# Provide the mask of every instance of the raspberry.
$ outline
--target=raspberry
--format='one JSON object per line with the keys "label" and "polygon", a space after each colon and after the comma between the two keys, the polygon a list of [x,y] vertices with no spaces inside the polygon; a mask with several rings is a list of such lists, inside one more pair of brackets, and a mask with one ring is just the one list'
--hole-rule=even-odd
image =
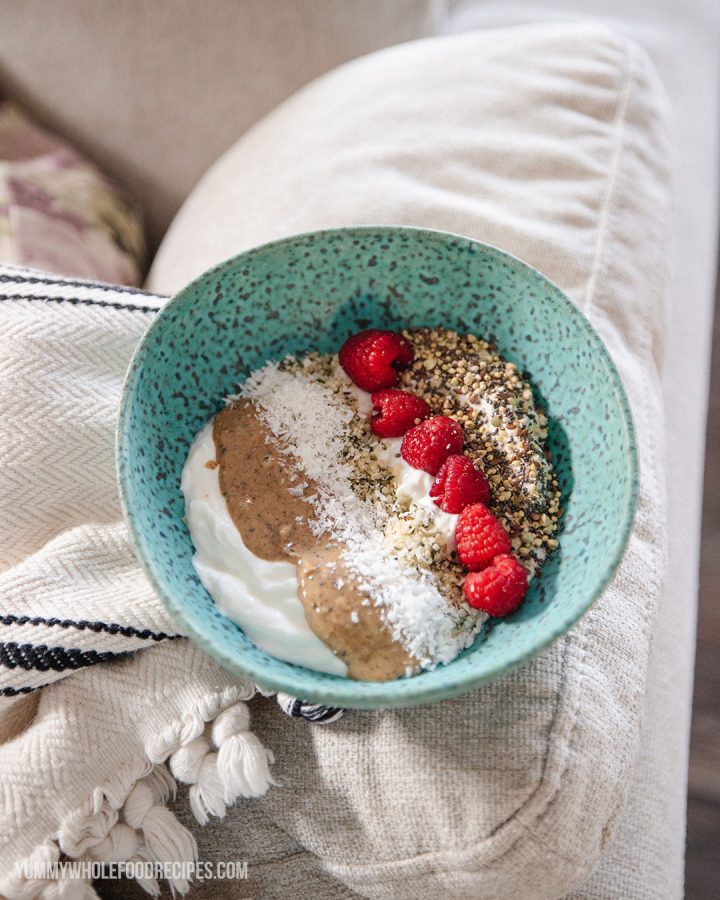
{"label": "raspberry", "polygon": [[510,540],[503,526],[483,503],[476,503],[462,510],[456,526],[455,536],[458,559],[469,571],[480,570],[489,564],[496,555],[510,552],[511,547]]}
{"label": "raspberry", "polygon": [[527,573],[523,566],[511,554],[501,554],[495,557],[491,565],[481,571],[469,573],[466,577],[463,588],[468,603],[475,608],[497,617],[505,616],[513,612],[521,605],[527,590]]}
{"label": "raspberry", "polygon": [[339,352],[339,360],[342,367],[353,382],[362,389],[369,392],[396,385],[398,371],[410,365],[415,357],[412,345],[400,334],[386,330],[370,329],[351,336],[342,346]]}
{"label": "raspberry", "polygon": [[488,480],[480,468],[464,455],[458,454],[448,457],[438,472],[429,494],[443,511],[453,514],[458,514],[467,506],[480,502],[486,504],[490,498],[490,488]]}
{"label": "raspberry", "polygon": [[404,435],[409,428],[430,415],[430,407],[424,399],[406,391],[391,388],[374,392],[371,397],[374,411],[371,421],[371,429],[373,433],[384,438],[397,437]]}
{"label": "raspberry", "polygon": [[464,436],[461,426],[453,419],[443,416],[434,416],[414,426],[406,433],[401,446],[401,456],[409,465],[435,475],[448,457],[461,451],[464,443]]}

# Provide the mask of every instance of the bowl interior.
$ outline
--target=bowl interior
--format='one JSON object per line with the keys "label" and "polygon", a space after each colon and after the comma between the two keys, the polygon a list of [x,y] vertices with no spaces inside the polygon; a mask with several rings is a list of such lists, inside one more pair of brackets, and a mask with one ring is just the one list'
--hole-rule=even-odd
{"label": "bowl interior", "polygon": [[[452,696],[498,675],[530,657],[568,629],[600,593],[620,561],[632,522],[636,491],[636,455],[630,411],[615,368],[595,331],[559,289],[530,267],[492,247],[447,234],[416,229],[371,227],[318,232],[269,244],[225,262],[189,285],[157,316],[138,349],[127,378],[119,422],[118,463],[124,505],[142,563],[166,606],[184,630],[226,667],[265,686],[316,701],[351,707],[406,706]],[[337,678],[276,660],[254,646],[239,628],[220,613],[196,577],[191,562],[193,549],[185,523],[180,477],[191,439],[249,372],[268,360],[312,350],[335,353],[349,333],[367,327],[397,327],[440,326],[473,333],[496,342],[501,353],[529,375],[537,400],[549,416],[549,441],[563,494],[560,546],[531,587],[526,602],[515,615],[492,624],[452,663],[414,677],[381,684]]]}

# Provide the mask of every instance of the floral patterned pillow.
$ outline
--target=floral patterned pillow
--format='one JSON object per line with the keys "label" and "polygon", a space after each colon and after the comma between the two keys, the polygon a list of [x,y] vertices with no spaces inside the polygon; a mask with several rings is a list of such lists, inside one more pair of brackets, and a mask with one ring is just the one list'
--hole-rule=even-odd
{"label": "floral patterned pillow", "polygon": [[96,167],[57,136],[38,126],[11,102],[0,99],[0,261],[88,279],[136,286],[141,280],[145,251],[143,227],[137,211]]}

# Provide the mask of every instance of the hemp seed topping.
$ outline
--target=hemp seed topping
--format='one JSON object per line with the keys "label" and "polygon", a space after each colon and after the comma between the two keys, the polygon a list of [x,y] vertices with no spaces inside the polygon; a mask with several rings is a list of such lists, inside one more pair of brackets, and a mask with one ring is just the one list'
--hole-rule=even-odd
{"label": "hemp seed topping", "polygon": [[[514,552],[520,557],[531,577],[558,543],[554,538],[560,516],[560,491],[549,453],[544,450],[547,437],[547,419],[543,410],[535,406],[531,386],[514,364],[503,359],[494,345],[473,335],[459,335],[453,331],[436,328],[407,330],[404,334],[415,347],[415,363],[401,373],[399,386],[419,394],[435,409],[442,409],[442,414],[453,418],[463,427],[466,439],[464,453],[483,467],[492,487],[491,509],[508,531]],[[426,360],[432,360],[431,370],[427,369]]]}

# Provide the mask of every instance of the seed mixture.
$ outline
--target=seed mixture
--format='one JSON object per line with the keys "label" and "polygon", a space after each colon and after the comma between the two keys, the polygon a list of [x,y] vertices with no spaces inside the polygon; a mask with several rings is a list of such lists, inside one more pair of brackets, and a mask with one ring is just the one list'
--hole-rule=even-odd
{"label": "seed mixture", "polygon": [[[474,336],[438,328],[405,330],[402,334],[414,344],[414,364],[399,373],[398,387],[423,397],[437,413],[457,420],[465,432],[464,454],[481,465],[493,489],[490,507],[509,534],[513,551],[519,558],[532,578],[550,553],[559,545],[555,536],[561,514],[560,491],[549,452],[545,448],[548,421],[542,409],[535,405],[530,385],[514,364],[503,360],[494,345]],[[449,601],[462,603],[463,571],[452,548],[438,539],[434,510],[429,504],[403,503],[396,495],[395,478],[385,463],[378,459],[378,438],[370,432],[369,405],[337,364],[335,355],[310,353],[300,361],[288,358],[280,365],[284,370],[300,372],[333,392],[355,411],[341,440],[341,458],[352,468],[350,479],[353,491],[362,499],[371,499],[383,508],[385,539],[408,565],[420,566],[435,573]]]}
{"label": "seed mixture", "polygon": [[465,455],[480,463],[492,487],[491,509],[509,533],[513,549],[532,577],[558,543],[555,536],[561,514],[559,485],[553,469],[550,451],[545,449],[547,437],[547,419],[544,411],[535,405],[531,387],[514,364],[506,361],[498,354],[496,346],[476,337],[442,329],[416,329],[405,333],[415,346],[415,363],[400,374],[399,387],[416,392],[423,397],[440,413],[456,420],[465,431]]}

